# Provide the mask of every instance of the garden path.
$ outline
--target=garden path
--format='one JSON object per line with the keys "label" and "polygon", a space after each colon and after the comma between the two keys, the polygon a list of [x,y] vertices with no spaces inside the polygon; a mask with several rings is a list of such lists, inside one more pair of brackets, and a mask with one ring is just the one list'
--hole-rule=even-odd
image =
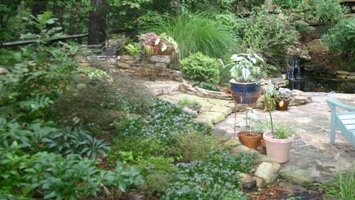
{"label": "garden path", "polygon": [[[349,170],[355,163],[355,149],[338,133],[335,146],[330,145],[330,113],[326,101],[327,93],[308,93],[312,98],[312,102],[304,105],[290,107],[288,111],[275,111],[272,113],[274,122],[290,125],[296,136],[296,139],[293,144],[290,153],[290,158],[288,162],[281,165],[280,173],[281,177],[292,182],[300,184],[305,184],[317,181],[323,182],[340,170]],[[221,133],[224,129],[226,135],[233,137],[233,126],[235,118],[234,115],[230,115],[222,122],[215,125],[214,129]],[[336,94],[337,97],[355,105],[355,94]],[[269,114],[260,110],[256,110],[257,115],[260,120],[269,120]],[[237,112],[237,118],[242,116],[242,113]]]}
{"label": "garden path", "polygon": [[[334,146],[330,145],[330,113],[326,101],[327,93],[308,93],[312,98],[312,102],[304,105],[290,107],[288,111],[275,111],[272,113],[275,123],[283,123],[291,126],[296,136],[296,139],[293,144],[290,154],[289,162],[282,164],[279,172],[281,177],[291,182],[299,184],[307,184],[312,182],[325,181],[337,172],[341,170],[348,170],[355,165],[355,149],[346,141],[342,138],[341,134],[337,134],[336,144]],[[213,132],[217,135],[222,135],[228,138],[233,138],[234,135],[233,130],[235,120],[235,116],[232,112],[233,104],[231,100],[210,98],[204,98],[191,94],[180,92],[179,88],[182,83],[173,81],[143,81],[143,84],[147,86],[153,93],[163,99],[177,103],[178,99],[187,98],[193,99],[202,104],[201,113],[198,114],[198,119],[214,124]],[[337,97],[355,105],[355,94],[336,94]],[[261,110],[256,110],[256,114],[260,120],[269,121],[268,113]],[[245,114],[242,112],[237,112],[237,118],[242,118]]]}

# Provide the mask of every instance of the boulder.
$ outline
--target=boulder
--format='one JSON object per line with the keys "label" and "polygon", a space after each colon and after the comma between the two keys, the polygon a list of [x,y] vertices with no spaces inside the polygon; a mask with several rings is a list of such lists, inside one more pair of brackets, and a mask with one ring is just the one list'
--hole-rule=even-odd
{"label": "boulder", "polygon": [[338,70],[340,71],[336,71],[336,75],[350,75],[350,72],[346,71],[344,71]]}
{"label": "boulder", "polygon": [[304,45],[299,47],[297,46],[291,46],[287,48],[287,55],[300,57],[300,58],[308,61],[311,60],[311,56],[309,55],[309,51]]}
{"label": "boulder", "polygon": [[9,73],[9,72],[6,68],[2,67],[0,67],[0,75]]}
{"label": "boulder", "polygon": [[314,40],[313,40],[307,43],[306,45],[308,49],[311,54],[325,54],[329,53],[329,49],[322,43],[320,39],[316,39]]}
{"label": "boulder", "polygon": [[[255,176],[260,178],[262,179],[264,184],[266,185],[270,184],[274,182],[278,176],[278,172],[279,172],[281,166],[278,163],[262,162],[257,168],[254,174]],[[261,184],[260,186],[262,186]]]}
{"label": "boulder", "polygon": [[160,63],[164,63],[168,64],[172,61],[171,60],[170,56],[166,55],[153,55],[155,56],[151,56],[150,59],[151,62]]}
{"label": "boulder", "polygon": [[130,65],[124,62],[121,62],[121,61],[117,63],[117,65],[119,68],[128,69],[130,68]]}
{"label": "boulder", "polygon": [[303,105],[311,102],[312,100],[311,96],[304,92],[299,90],[294,90],[296,89],[292,90],[292,94],[290,102],[290,106],[294,106]]}

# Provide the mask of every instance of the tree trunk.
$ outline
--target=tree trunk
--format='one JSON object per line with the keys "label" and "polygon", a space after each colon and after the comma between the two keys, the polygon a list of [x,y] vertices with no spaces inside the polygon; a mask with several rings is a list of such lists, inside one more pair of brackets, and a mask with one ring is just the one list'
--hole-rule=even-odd
{"label": "tree trunk", "polygon": [[78,11],[78,6],[77,2],[75,2],[72,7],[70,11],[70,17],[69,21],[70,19],[69,32],[72,36],[73,35],[77,34],[77,20],[78,14],[77,9]]}
{"label": "tree trunk", "polygon": [[93,9],[90,13],[89,20],[89,30],[88,43],[89,45],[98,44],[105,42],[106,38],[106,21],[105,6],[106,0],[91,0],[91,3],[93,7]]}
{"label": "tree trunk", "polygon": [[37,14],[40,14],[47,10],[47,1],[45,0],[37,0],[33,1],[33,2],[31,14],[36,17],[39,15]]}

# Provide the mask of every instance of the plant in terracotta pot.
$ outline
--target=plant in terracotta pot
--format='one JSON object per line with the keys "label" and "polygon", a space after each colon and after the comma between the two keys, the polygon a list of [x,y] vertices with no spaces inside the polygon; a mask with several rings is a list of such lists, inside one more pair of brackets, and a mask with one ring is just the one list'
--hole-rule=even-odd
{"label": "plant in terracotta pot", "polygon": [[265,63],[262,57],[254,53],[255,54],[236,54],[232,55],[231,59],[233,62],[230,69],[230,75],[232,79],[230,80],[232,95],[235,102],[241,104],[246,104],[255,103],[258,98],[260,94],[260,87],[258,83],[258,80],[265,76],[265,72],[262,70]]}
{"label": "plant in terracotta pot", "polygon": [[245,120],[244,128],[238,134],[239,141],[244,145],[252,149],[258,149],[256,148],[260,145],[260,141],[262,138],[261,132],[258,125],[258,121],[253,109],[248,108],[245,114],[244,120]]}
{"label": "plant in terracotta pot", "polygon": [[263,134],[263,138],[265,142],[266,147],[267,155],[271,158],[276,162],[280,163],[284,163],[288,161],[289,157],[289,153],[292,143],[294,139],[294,135],[291,132],[288,126],[285,125],[281,126],[274,127],[271,111],[269,108],[269,111],[271,131],[272,132],[266,132]]}
{"label": "plant in terracotta pot", "polygon": [[276,110],[284,111],[289,109],[288,108],[291,96],[292,96],[292,91],[290,89],[286,88],[279,88],[278,93],[278,95],[276,99]]}

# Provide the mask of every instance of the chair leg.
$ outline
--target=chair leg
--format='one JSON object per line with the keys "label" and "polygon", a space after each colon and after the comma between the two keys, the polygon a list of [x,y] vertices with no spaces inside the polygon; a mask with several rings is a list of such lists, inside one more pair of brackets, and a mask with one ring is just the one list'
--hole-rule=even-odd
{"label": "chair leg", "polygon": [[333,146],[335,144],[336,130],[335,132],[336,128],[336,122],[335,117],[332,117],[331,122],[331,129],[330,138],[330,142]]}

